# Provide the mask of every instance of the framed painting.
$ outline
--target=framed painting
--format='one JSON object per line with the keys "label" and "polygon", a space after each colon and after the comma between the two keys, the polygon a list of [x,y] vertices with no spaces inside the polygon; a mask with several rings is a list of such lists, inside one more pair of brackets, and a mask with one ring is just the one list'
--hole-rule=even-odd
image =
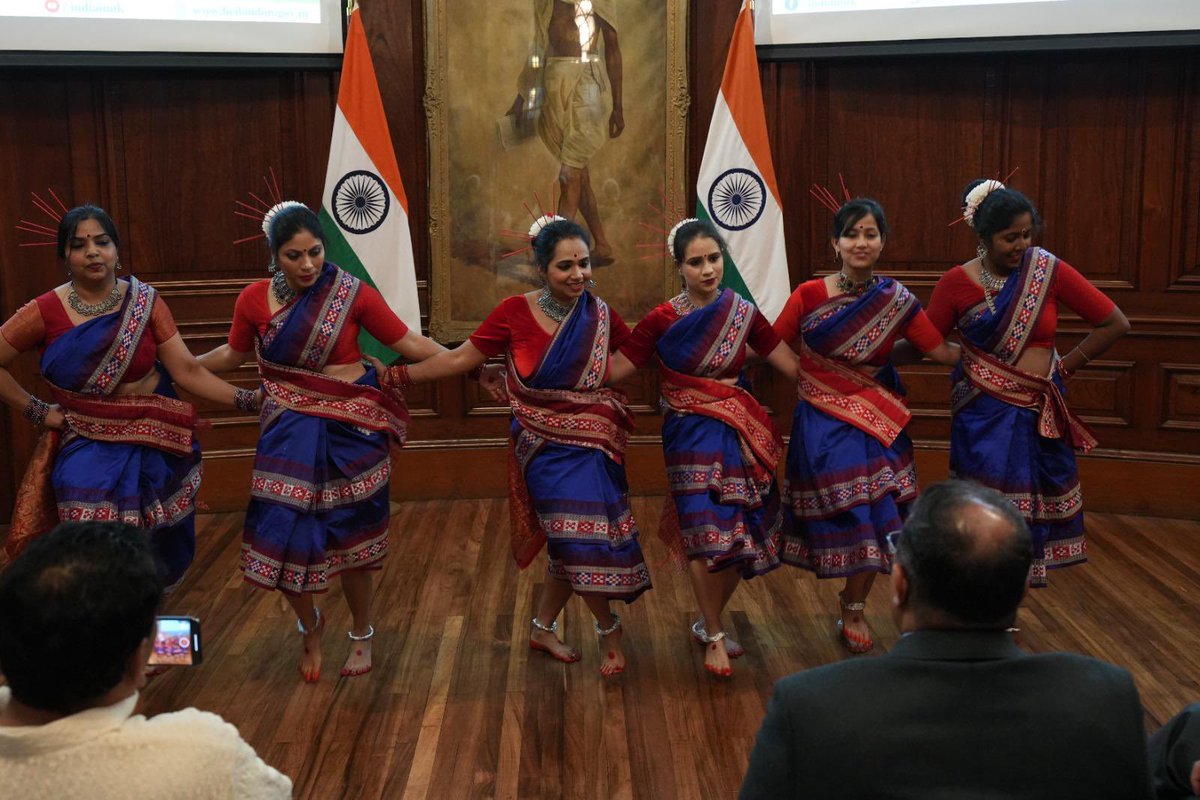
{"label": "framed painting", "polygon": [[596,292],[631,324],[676,290],[677,278],[666,257],[663,230],[674,222],[663,209],[683,197],[688,99],[686,69],[686,0],[426,0],[426,109],[430,142],[431,333],[443,342],[464,340],[502,299],[540,286],[526,234],[537,216],[556,213],[579,222],[591,235]]}

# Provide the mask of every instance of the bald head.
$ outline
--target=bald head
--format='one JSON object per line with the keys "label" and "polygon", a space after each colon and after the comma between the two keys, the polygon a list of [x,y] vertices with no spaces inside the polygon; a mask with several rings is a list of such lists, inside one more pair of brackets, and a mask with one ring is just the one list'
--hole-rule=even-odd
{"label": "bald head", "polygon": [[1026,523],[1005,497],[990,489],[968,481],[946,481],[924,489],[907,522],[897,544],[897,559],[908,576],[910,602],[967,627],[992,627],[1010,624],[1023,595],[1032,559],[1032,539]]}

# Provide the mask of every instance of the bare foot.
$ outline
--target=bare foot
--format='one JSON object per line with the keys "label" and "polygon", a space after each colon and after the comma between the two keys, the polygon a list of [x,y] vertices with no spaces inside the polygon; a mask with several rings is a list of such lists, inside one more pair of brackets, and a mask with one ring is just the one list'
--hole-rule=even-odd
{"label": "bare foot", "polygon": [[366,631],[351,631],[352,636],[365,636],[369,638],[357,639],[351,638],[351,651],[340,672],[341,677],[351,677],[363,675],[371,671],[372,667],[372,641],[370,637],[375,633],[373,627],[369,627]]}
{"label": "bare foot", "polygon": [[[727,656],[731,659],[736,659],[742,657],[745,653],[745,648],[737,642],[727,636],[723,639]],[[696,642],[701,646],[705,646],[706,642],[699,636],[699,631],[703,626],[703,619],[698,619],[692,628],[692,635]]]}
{"label": "bare foot", "polygon": [[304,683],[314,683],[319,680],[322,662],[321,639],[325,623],[325,617],[318,614],[318,619],[313,629],[307,633],[302,635],[302,654],[299,667]]}
{"label": "bare foot", "polygon": [[873,640],[867,623],[861,617],[857,620],[849,619],[839,620],[839,633],[845,647],[852,653],[859,654],[869,652],[873,647]]}
{"label": "bare foot", "polygon": [[732,673],[730,662],[727,649],[721,642],[713,642],[706,645],[704,668],[711,673],[719,677],[729,677]]}
{"label": "bare foot", "polygon": [[600,669],[602,676],[609,677],[622,673],[626,667],[626,658],[621,645],[622,631],[619,627],[616,631],[600,638],[600,651],[602,659]]}
{"label": "bare foot", "polygon": [[573,663],[579,661],[581,657],[580,653],[560,640],[554,633],[534,628],[531,632],[529,645],[531,649],[547,653],[555,659],[567,663]]}

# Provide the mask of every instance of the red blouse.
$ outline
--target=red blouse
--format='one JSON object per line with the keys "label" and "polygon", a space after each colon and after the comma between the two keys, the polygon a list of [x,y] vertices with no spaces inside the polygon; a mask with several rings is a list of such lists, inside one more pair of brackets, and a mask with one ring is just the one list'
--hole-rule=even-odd
{"label": "red blouse", "polygon": [[[671,301],[666,301],[653,309],[638,323],[630,337],[621,347],[621,352],[638,368],[645,366],[655,353],[657,342],[675,322],[681,318]],[[780,339],[762,314],[755,308],[751,316],[748,343],[759,356],[767,356],[779,345]],[[732,374],[740,371],[745,361],[746,354],[744,348],[728,365],[727,373]]]}
{"label": "red blouse", "polygon": [[[1112,300],[1097,289],[1079,272],[1064,261],[1059,260],[1054,281],[1048,291],[1042,312],[1038,318],[1027,346],[1052,349],[1057,326],[1057,300],[1093,325],[1100,325],[1116,307]],[[945,335],[951,331],[964,313],[985,299],[983,288],[973,281],[962,266],[956,266],[945,273],[936,285],[929,306],[928,315],[935,328]]]}
{"label": "red blouse", "polygon": [[[59,296],[52,290],[37,297],[17,310],[0,328],[0,335],[19,353],[37,348],[40,352],[75,326]],[[157,359],[157,346],[177,334],[177,326],[165,302],[156,295],[148,327],[149,336],[142,337],[121,383],[126,384],[139,381],[152,370]],[[113,314],[123,313],[119,310]]]}
{"label": "red blouse", "polygon": [[[774,330],[781,340],[793,344],[799,337],[803,318],[806,314],[830,299],[824,278],[816,278],[800,284],[788,299],[783,310],[774,324]],[[901,335],[908,340],[923,353],[928,353],[942,343],[943,338],[924,311],[919,309],[900,331]],[[882,364],[890,356],[894,341],[885,344],[878,357],[871,361]]]}
{"label": "red blouse", "polygon": [[[516,295],[501,302],[469,338],[472,344],[488,358],[510,351],[520,376],[526,379],[533,374],[552,338],[534,317],[527,298],[523,295]],[[611,327],[609,349],[612,354],[630,337],[630,330],[610,305]]]}
{"label": "red blouse", "polygon": [[[375,288],[363,282],[359,288],[327,364],[334,365],[353,363],[361,360],[362,356],[358,343],[360,329],[364,328],[383,344],[390,345],[402,339],[409,331],[408,326],[398,318]],[[229,346],[238,353],[253,352],[256,338],[265,334],[272,315],[268,303],[269,279],[263,279],[247,286],[240,294],[235,305],[234,316],[228,339]]]}

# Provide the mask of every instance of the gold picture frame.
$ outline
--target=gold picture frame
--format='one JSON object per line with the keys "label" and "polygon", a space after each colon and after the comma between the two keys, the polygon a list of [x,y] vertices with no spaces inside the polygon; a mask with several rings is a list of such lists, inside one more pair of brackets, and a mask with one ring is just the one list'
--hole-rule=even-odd
{"label": "gold picture frame", "polygon": [[[689,102],[686,61],[687,0],[490,0],[485,2],[426,0],[426,81],[424,102],[429,140],[429,228],[432,269],[430,332],[440,342],[462,341],[502,298],[537,287],[537,275],[522,235],[541,212],[553,213],[562,199],[558,177],[570,160],[584,160],[595,202],[586,216],[582,202],[576,218],[591,232],[593,219],[612,247],[611,263],[593,268],[598,293],[631,325],[653,306],[678,291],[677,278],[665,251],[665,229],[673,224],[668,207],[677,207],[687,195],[685,188],[686,127]],[[590,128],[598,149],[580,158],[565,145],[553,152],[555,118],[541,119],[556,92],[580,91],[576,82],[564,89],[562,70],[594,69],[599,83],[613,87],[610,51],[618,53],[623,130],[614,129],[610,114],[603,135]],[[595,55],[565,60],[540,54],[538,38],[550,14],[564,12],[575,14],[582,43],[586,24],[593,24]],[[564,126],[575,132],[582,126],[569,118]],[[593,242],[593,257],[604,251]]]}

